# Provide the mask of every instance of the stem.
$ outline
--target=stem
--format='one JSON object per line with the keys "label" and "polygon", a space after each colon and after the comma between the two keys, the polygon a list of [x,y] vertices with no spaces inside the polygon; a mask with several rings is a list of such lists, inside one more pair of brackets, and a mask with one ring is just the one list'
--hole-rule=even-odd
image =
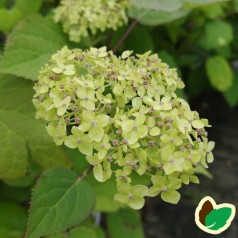
{"label": "stem", "polygon": [[78,178],[78,180],[82,180],[84,178],[93,170],[93,166],[91,166],[82,173],[84,174],[81,174]]}
{"label": "stem", "polygon": [[108,34],[108,36],[106,40],[106,44],[105,44],[108,50],[109,48],[110,50],[110,45],[111,45],[114,33],[113,29],[112,31],[111,29]]}
{"label": "stem", "polygon": [[6,36],[2,33],[0,31],[0,41],[4,43],[5,43],[6,39]]}
{"label": "stem", "polygon": [[123,43],[130,33],[134,28],[137,24],[138,23],[138,19],[134,19],[128,28],[119,41],[116,45],[113,50],[114,53],[118,50]]}

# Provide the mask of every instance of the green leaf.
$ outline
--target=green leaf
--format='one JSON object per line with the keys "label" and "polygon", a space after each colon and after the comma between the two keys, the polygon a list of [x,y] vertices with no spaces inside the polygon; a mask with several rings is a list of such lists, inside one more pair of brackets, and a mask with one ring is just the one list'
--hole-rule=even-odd
{"label": "green leaf", "polygon": [[37,13],[39,10],[44,0],[33,0],[35,1],[29,0],[17,0],[14,7],[15,8],[19,9],[25,16],[33,13]]}
{"label": "green leaf", "polygon": [[65,147],[66,152],[69,157],[69,158],[71,161],[73,166],[73,170],[78,174],[81,174],[91,165],[87,162],[86,157],[86,156],[79,151],[77,147],[77,149],[70,149],[67,147]]}
{"label": "green leaf", "polygon": [[229,105],[232,107],[236,106],[238,102],[238,74],[237,72],[235,73],[234,74],[232,87],[225,92],[224,95],[225,98]]}
{"label": "green leaf", "polygon": [[219,91],[223,92],[229,89],[232,85],[232,77],[233,79],[232,70],[229,64],[228,63],[223,57],[219,56],[215,56],[207,59],[206,64],[206,69],[207,75],[209,79],[212,86]]}
{"label": "green leaf", "polygon": [[188,78],[187,85],[186,85],[189,92],[189,95],[193,96],[197,96],[208,89],[210,87],[208,79],[206,76],[205,68],[203,67],[198,67],[197,69],[193,70],[190,71]]}
{"label": "green leaf", "polygon": [[59,234],[51,236],[47,236],[46,238],[105,238],[105,235],[101,227],[97,226],[96,226],[90,222],[86,221],[79,226],[68,231],[67,233]]}
{"label": "green leaf", "polygon": [[22,16],[22,13],[17,9],[9,9],[11,10],[5,9],[0,9],[0,32],[3,31],[1,32],[7,33],[12,30],[12,29],[18,21]]}
{"label": "green leaf", "polygon": [[38,73],[42,66],[50,59],[51,55],[61,48],[67,43],[64,36],[61,31],[60,27],[54,23],[50,18],[44,18],[40,16],[35,15],[26,18],[20,22],[16,27],[13,32],[9,37],[6,46],[5,50],[0,66],[0,72],[19,76],[34,80],[37,80]]}
{"label": "green leaf", "polygon": [[192,10],[188,9],[184,9],[182,8],[173,12],[172,14],[169,12],[158,11],[148,10],[143,8],[131,7],[128,12],[129,16],[132,18],[137,18],[140,23],[145,25],[154,26],[163,24],[168,23],[183,17],[187,16],[190,12]]}
{"label": "green leaf", "polygon": [[17,204],[8,202],[4,202],[0,203],[0,237],[9,238],[11,238],[22,237],[26,228],[27,214],[26,210],[22,207]]}
{"label": "green leaf", "polygon": [[221,228],[226,225],[227,221],[230,217],[232,212],[232,209],[229,207],[223,207],[221,208],[212,210],[206,217],[205,220],[205,226],[209,229],[213,230],[217,230]]}
{"label": "green leaf", "polygon": [[117,192],[117,188],[116,184],[115,177],[113,177],[105,182],[101,183],[96,180],[95,179],[92,172],[91,174],[86,177],[85,179],[93,188],[96,194],[96,204],[95,209],[96,211],[105,212],[113,212],[118,210],[119,208],[124,207],[124,205],[114,200],[114,196]]}
{"label": "green leaf", "polygon": [[173,55],[169,54],[167,51],[163,50],[162,50],[158,52],[159,57],[163,62],[167,63],[170,67],[171,68],[178,68],[178,66],[175,59]]}
{"label": "green leaf", "polygon": [[144,0],[131,0],[133,6],[134,5],[136,7],[141,8],[153,10],[157,10],[161,11],[172,12],[180,8],[184,4],[179,0],[152,0],[148,1]]}
{"label": "green leaf", "polygon": [[78,227],[74,229],[72,229],[69,233],[68,238],[97,238],[97,235],[95,231],[87,227],[81,226],[79,227]]}
{"label": "green leaf", "polygon": [[47,237],[45,238],[67,238],[69,237],[65,234],[57,234],[59,235],[55,235]]}
{"label": "green leaf", "polygon": [[234,7],[235,12],[238,12],[238,0],[235,0],[233,1]]}
{"label": "green leaf", "polygon": [[129,209],[122,209],[124,210],[120,210],[116,213],[109,213],[107,216],[107,221],[108,231],[110,238],[144,238],[144,236],[141,221],[139,215],[139,213],[133,210]]}
{"label": "green leaf", "polygon": [[229,0],[180,0],[181,2],[186,3],[194,4],[203,5],[209,4],[219,2],[231,1]]}
{"label": "green leaf", "polygon": [[0,194],[1,200],[24,203],[29,201],[31,193],[29,188],[25,188],[13,187],[5,184],[1,184],[0,189]]}
{"label": "green leaf", "polygon": [[5,8],[7,4],[7,1],[9,0],[1,0],[0,3],[0,8]]}
{"label": "green leaf", "polygon": [[224,21],[220,20],[214,20],[216,21],[211,21],[211,22],[205,25],[205,33],[202,37],[200,41],[201,45],[206,49],[208,50],[220,48],[226,46],[230,44],[233,39],[233,31],[232,26],[228,23]]}
{"label": "green leaf", "polygon": [[78,178],[76,174],[70,170],[57,168],[56,169],[49,170],[44,173],[38,182],[33,192],[32,203],[29,214],[28,227],[28,232],[26,238],[38,238],[42,236],[51,235],[64,231],[82,222],[93,210],[95,202],[95,195],[90,185],[86,182]]}
{"label": "green leaf", "polygon": [[215,19],[223,16],[224,12],[225,8],[224,10],[224,5],[223,5],[219,3],[214,3],[216,4],[212,4],[206,7],[202,8],[201,9],[207,17],[211,19]]}
{"label": "green leaf", "polygon": [[0,99],[1,103],[0,116],[0,128],[1,132],[0,143],[0,179],[10,179],[22,177],[25,175],[29,166],[28,160],[32,159],[43,168],[48,168],[57,166],[64,167],[70,167],[71,164],[62,148],[56,146],[52,139],[47,133],[45,127],[44,122],[35,119],[35,110],[31,102],[33,94],[32,86],[33,86],[32,82],[11,76],[1,75],[0,73]]}
{"label": "green leaf", "polygon": [[[154,48],[152,36],[149,31],[148,28],[141,26],[138,25],[131,33],[125,42],[127,50],[128,49],[133,50],[134,53],[143,53],[151,50],[152,52],[154,49]],[[143,42],[143,44],[140,43]]]}

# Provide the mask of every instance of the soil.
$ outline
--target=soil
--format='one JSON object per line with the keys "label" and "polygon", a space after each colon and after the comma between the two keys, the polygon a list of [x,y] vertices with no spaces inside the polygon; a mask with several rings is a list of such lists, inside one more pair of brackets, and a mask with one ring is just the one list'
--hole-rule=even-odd
{"label": "soil", "polygon": [[[209,131],[209,139],[216,142],[214,153],[215,160],[210,166],[209,171],[213,176],[213,180],[200,175],[200,184],[192,184],[183,187],[181,191],[182,197],[178,205],[171,205],[163,202],[159,197],[151,199],[148,201],[142,218],[144,222],[144,227],[146,238],[214,238],[214,235],[207,234],[197,227],[194,220],[194,215],[196,207],[201,199],[206,196],[211,196],[218,203],[230,203],[238,207],[238,108],[229,108],[222,96],[216,93],[212,94],[206,93],[206,95],[195,99],[191,101],[191,108],[199,112],[202,117],[208,118],[212,127]],[[215,236],[219,238],[238,238],[238,216],[237,214],[230,227],[220,235]]]}

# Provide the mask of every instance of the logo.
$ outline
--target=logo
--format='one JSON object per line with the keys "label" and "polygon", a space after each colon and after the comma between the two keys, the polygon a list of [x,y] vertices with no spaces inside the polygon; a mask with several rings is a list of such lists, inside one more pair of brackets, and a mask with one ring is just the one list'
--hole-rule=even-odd
{"label": "logo", "polygon": [[195,212],[195,221],[198,227],[202,230],[210,234],[219,234],[227,229],[230,225],[235,216],[236,210],[235,206],[231,204],[227,203],[225,203],[217,205],[213,198],[206,196],[200,202]]}

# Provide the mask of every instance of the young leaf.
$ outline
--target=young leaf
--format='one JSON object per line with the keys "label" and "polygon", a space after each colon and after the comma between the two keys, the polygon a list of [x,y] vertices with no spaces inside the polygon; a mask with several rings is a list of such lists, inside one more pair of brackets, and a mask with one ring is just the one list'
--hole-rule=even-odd
{"label": "young leaf", "polygon": [[143,230],[138,212],[135,211],[130,209],[122,209],[124,210],[120,210],[116,213],[109,213],[107,217],[107,223],[109,235],[112,238],[144,238]]}
{"label": "young leaf", "polygon": [[0,203],[0,237],[9,238],[17,237],[21,237],[24,233],[25,228],[26,230],[27,213],[25,209],[17,204],[8,202],[4,202]]}
{"label": "young leaf", "polygon": [[212,210],[206,217],[205,220],[205,226],[210,229],[213,230],[217,230],[221,228],[226,225],[227,220],[230,218],[232,211],[230,207],[223,207],[221,208]]}
{"label": "young leaf", "polygon": [[61,31],[59,26],[54,23],[51,19],[47,18],[43,18],[42,16],[35,15],[26,18],[20,22],[16,27],[13,32],[9,37],[6,45],[5,52],[2,58],[0,66],[0,72],[19,76],[24,77],[28,79],[36,80],[39,70],[56,51],[61,48],[67,43],[64,36]]}
{"label": "young leaf", "polygon": [[35,120],[35,110],[31,102],[33,93],[32,90],[32,82],[12,76],[0,75],[1,80],[0,83],[0,99],[1,103],[0,116],[0,128],[1,132],[0,143],[0,179],[10,179],[22,177],[25,175],[28,167],[28,159],[31,158],[39,165],[43,168],[49,168],[57,166],[62,167],[70,167],[71,164],[62,148],[55,145],[51,138],[47,133],[43,122],[39,120]]}
{"label": "young leaf", "polygon": [[217,89],[219,91],[223,92],[227,90],[231,87],[232,83],[232,77],[233,79],[232,71],[229,64],[228,63],[223,57],[219,56],[213,56],[215,57],[210,57],[206,62],[206,69],[207,75],[213,87]]}
{"label": "young leaf", "polygon": [[51,235],[62,232],[82,222],[93,210],[95,203],[95,195],[90,185],[86,182],[78,178],[76,174],[70,170],[57,168],[58,169],[47,170],[42,176],[38,182],[33,192],[32,203],[29,214],[27,238],[37,238],[42,236]]}

